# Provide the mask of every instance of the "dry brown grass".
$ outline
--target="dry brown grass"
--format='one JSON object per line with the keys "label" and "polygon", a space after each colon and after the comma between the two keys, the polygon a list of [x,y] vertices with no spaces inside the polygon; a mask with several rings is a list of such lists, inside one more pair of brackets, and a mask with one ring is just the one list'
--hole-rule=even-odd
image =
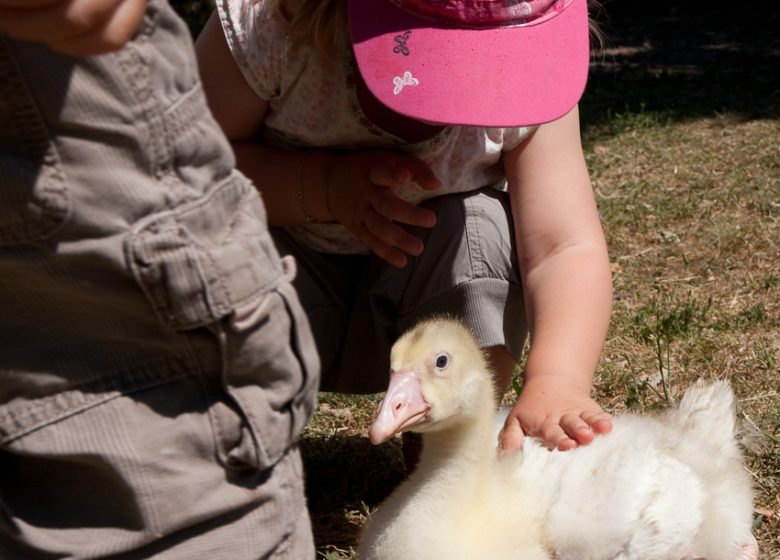
{"label": "dry brown grass", "polygon": [[780,131],[776,120],[735,121],[724,116],[686,122],[651,124],[640,120],[622,133],[595,143],[589,157],[612,252],[616,301],[613,322],[596,386],[603,402],[615,410],[630,408],[643,410],[664,404],[661,376],[670,386],[674,397],[695,378],[730,378],[738,395],[748,467],[754,479],[756,491],[756,530],[765,558],[780,558],[780,445],[780,219]]}
{"label": "dry brown grass", "polygon": [[[615,296],[613,322],[593,391],[609,411],[649,411],[666,405],[667,397],[676,398],[696,378],[731,379],[738,396],[747,466],[753,477],[756,490],[755,526],[764,558],[780,558],[780,328],[780,149],[777,120],[736,121],[722,116],[680,122],[660,121],[650,114],[621,116],[620,132],[604,136],[596,133],[590,138],[588,157],[612,255]],[[352,546],[366,513],[404,476],[397,442],[373,449],[364,437],[378,398],[327,395],[304,441],[315,522],[322,557],[332,559],[354,558]]]}

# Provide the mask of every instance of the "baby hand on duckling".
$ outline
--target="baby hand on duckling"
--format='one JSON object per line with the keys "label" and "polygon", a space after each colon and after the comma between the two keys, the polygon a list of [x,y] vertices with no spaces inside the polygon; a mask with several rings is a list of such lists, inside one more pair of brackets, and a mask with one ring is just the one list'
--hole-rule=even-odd
{"label": "baby hand on duckling", "polygon": [[501,453],[509,453],[521,449],[525,435],[540,439],[547,448],[564,451],[591,443],[596,435],[609,433],[612,428],[611,416],[589,397],[589,388],[579,387],[565,380],[549,376],[539,376],[527,380],[516,403],[511,410],[505,422],[500,441]]}

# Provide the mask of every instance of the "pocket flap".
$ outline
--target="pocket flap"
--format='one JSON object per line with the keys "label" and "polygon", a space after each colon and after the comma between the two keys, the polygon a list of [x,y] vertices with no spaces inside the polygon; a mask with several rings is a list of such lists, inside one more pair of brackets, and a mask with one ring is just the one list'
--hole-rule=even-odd
{"label": "pocket flap", "polygon": [[135,276],[152,302],[161,321],[174,329],[189,329],[207,325],[231,314],[234,310],[257,302],[281,280],[283,272],[278,254],[268,231],[265,210],[259,195],[254,188],[242,175],[235,173],[206,196],[188,205],[150,217],[138,226],[126,242],[127,258]]}

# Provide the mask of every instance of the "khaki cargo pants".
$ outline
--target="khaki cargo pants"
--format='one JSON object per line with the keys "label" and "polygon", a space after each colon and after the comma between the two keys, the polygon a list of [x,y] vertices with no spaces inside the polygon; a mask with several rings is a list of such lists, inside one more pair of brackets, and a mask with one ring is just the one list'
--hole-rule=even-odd
{"label": "khaki cargo pants", "polygon": [[206,108],[187,29],[165,2],[150,0],[144,22],[133,42],[117,53],[83,60],[56,55],[43,46],[0,38],[0,559],[277,559],[304,560],[315,557],[296,438],[314,408],[319,366],[308,324],[290,283],[291,267],[280,259],[268,234],[264,208],[255,189],[233,167],[232,151]]}

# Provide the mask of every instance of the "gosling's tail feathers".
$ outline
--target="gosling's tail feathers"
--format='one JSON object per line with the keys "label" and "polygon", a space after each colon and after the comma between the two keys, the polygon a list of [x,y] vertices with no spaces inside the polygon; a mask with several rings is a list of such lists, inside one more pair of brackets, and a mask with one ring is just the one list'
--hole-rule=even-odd
{"label": "gosling's tail feathers", "polygon": [[669,413],[676,423],[686,432],[714,442],[720,439],[724,442],[734,442],[736,431],[735,398],[729,383],[722,380],[710,383],[699,380],[686,391],[677,408]]}
{"label": "gosling's tail feathers", "polygon": [[744,468],[736,435],[737,429],[734,394],[727,380],[708,383],[698,381],[687,390],[680,402],[679,407],[669,412],[669,417],[679,428],[683,439],[678,442],[679,451],[686,461],[700,476],[703,484],[708,489],[706,502],[704,506],[704,521],[697,539],[700,546],[700,556],[712,560],[730,560],[738,557],[742,545],[751,540],[752,507],[752,482]]}

